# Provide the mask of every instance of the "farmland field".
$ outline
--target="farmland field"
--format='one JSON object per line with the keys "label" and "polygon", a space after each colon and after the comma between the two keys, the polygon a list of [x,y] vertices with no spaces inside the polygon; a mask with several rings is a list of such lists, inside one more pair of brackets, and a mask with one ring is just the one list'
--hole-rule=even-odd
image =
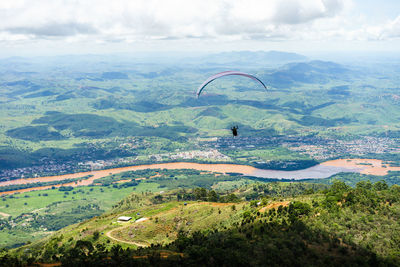
{"label": "farmland field", "polygon": [[[15,256],[37,258],[44,262],[59,262],[64,252],[74,248],[77,244],[92,244],[109,250],[137,249],[135,257],[146,257],[150,246],[159,247],[167,258],[181,257],[185,246],[178,242],[205,242],[209,236],[217,239],[226,235],[245,243],[254,235],[269,244],[273,237],[265,238],[265,223],[276,237],[285,232],[281,230],[305,226],[313,238],[331,248],[331,254],[339,255],[350,246],[362,256],[365,250],[380,256],[398,250],[380,243],[379,252],[368,247],[375,237],[365,238],[365,241],[349,237],[350,234],[341,225],[331,224],[324,228],[325,221],[333,221],[332,211],[340,213],[342,225],[350,215],[349,206],[339,212],[331,205],[333,199],[344,202],[342,192],[353,192],[357,196],[373,190],[373,196],[382,200],[387,194],[389,203],[396,201],[396,185],[400,184],[398,66],[384,61],[372,71],[373,61],[361,65],[323,61],[296,56],[296,60],[276,60],[272,65],[255,60],[255,55],[264,57],[266,63],[270,55],[268,52],[248,53],[245,59],[233,63],[225,55],[216,54],[183,59],[178,62],[141,60],[134,57],[99,58],[93,57],[0,59],[0,247],[14,248]],[[242,77],[225,77],[210,84],[198,99],[193,90],[207,77],[228,67],[253,73],[268,85],[268,91]],[[356,219],[351,225],[360,225],[360,221],[375,221],[383,225],[397,216],[397,203],[379,216],[361,214],[352,215]],[[343,242],[337,245],[334,237],[323,238],[315,233],[332,232],[334,228]],[[296,223],[292,213],[296,209],[314,212],[308,217],[302,213],[296,217],[305,224],[302,226]],[[296,232],[297,241],[304,240],[315,245],[303,232]],[[130,216],[133,219],[127,223],[117,222],[118,216]],[[21,256],[21,250],[29,247],[36,254]],[[233,138],[229,128],[238,126],[239,136]],[[339,183],[345,182],[333,198],[331,194]],[[278,53],[282,57],[295,57],[284,53]],[[232,51],[231,58],[242,54]],[[196,248],[187,253],[194,257]],[[377,231],[387,237],[387,231]]]}

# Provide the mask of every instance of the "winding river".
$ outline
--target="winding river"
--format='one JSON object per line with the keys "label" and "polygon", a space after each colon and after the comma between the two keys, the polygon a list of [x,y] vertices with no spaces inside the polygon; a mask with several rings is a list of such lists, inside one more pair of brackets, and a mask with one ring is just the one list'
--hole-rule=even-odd
{"label": "winding river", "polygon": [[[384,165],[381,160],[371,159],[340,159],[325,162],[315,166],[306,169],[294,171],[285,171],[258,169],[251,166],[232,164],[205,164],[181,162],[155,164],[132,166],[85,172],[55,176],[40,177],[34,178],[24,178],[0,182],[0,186],[24,184],[39,182],[61,181],[66,179],[79,178],[89,175],[93,175],[90,178],[76,182],[54,185],[55,187],[64,186],[73,186],[88,185],[92,184],[94,180],[100,178],[113,174],[129,171],[152,169],[193,169],[201,171],[205,171],[221,173],[225,173],[229,172],[262,178],[291,179],[297,180],[308,179],[320,179],[327,178],[335,174],[342,172],[356,172],[365,174],[384,175],[389,171],[400,171],[400,167],[392,167]],[[53,186],[42,186],[5,192],[0,192],[0,195],[7,194],[12,194],[18,192],[25,192],[50,188]]]}

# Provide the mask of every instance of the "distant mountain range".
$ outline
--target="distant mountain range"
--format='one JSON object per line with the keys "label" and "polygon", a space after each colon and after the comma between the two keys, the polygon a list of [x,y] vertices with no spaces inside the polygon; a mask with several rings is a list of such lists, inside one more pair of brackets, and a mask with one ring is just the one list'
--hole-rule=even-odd
{"label": "distant mountain range", "polygon": [[32,65],[37,65],[50,67],[71,66],[75,68],[80,64],[86,65],[89,64],[97,64],[108,66],[111,64],[122,64],[128,66],[133,63],[165,65],[172,65],[177,66],[184,64],[186,69],[187,64],[216,65],[243,65],[251,67],[256,66],[273,66],[285,64],[293,62],[301,62],[310,60],[305,56],[300,54],[280,51],[232,51],[199,55],[195,53],[191,55],[187,53],[178,54],[174,53],[159,53],[158,56],[154,55],[121,54],[111,55],[71,55],[67,57],[62,56],[40,57],[29,58],[19,57],[0,58],[0,67],[5,66],[4,71],[9,71],[9,66],[18,67],[18,71],[25,71],[24,66],[30,66],[32,70]]}
{"label": "distant mountain range", "polygon": [[298,62],[310,60],[307,57],[300,54],[294,53],[275,51],[234,51],[232,52],[224,52],[205,56],[205,60],[210,63],[219,64],[234,64],[257,65],[261,65],[265,66],[290,63],[291,62]]}
{"label": "distant mountain range", "polygon": [[291,63],[286,64],[277,70],[270,74],[264,76],[263,78],[275,87],[280,88],[290,87],[296,84],[301,83],[317,83],[324,84],[333,79],[341,80],[345,80],[347,76],[351,73],[351,70],[342,65],[333,62],[325,61],[313,60],[315,61]]}

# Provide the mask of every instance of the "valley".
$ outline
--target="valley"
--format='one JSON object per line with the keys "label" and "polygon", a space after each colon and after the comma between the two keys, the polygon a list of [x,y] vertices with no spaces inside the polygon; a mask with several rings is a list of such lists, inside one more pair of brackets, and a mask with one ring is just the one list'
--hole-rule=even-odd
{"label": "valley", "polygon": [[[269,52],[248,53],[245,58],[233,63],[225,55],[208,55],[183,59],[179,62],[158,62],[130,57],[99,58],[90,56],[43,59],[0,59],[0,215],[0,260],[16,259],[58,265],[79,264],[90,261],[132,261],[147,264],[151,261],[204,263],[213,264],[216,258],[226,263],[244,258],[256,265],[262,262],[260,255],[274,255],[284,248],[289,265],[294,259],[319,265],[327,262],[364,264],[375,259],[387,263],[398,262],[396,240],[398,210],[398,185],[400,181],[400,125],[397,119],[400,113],[397,96],[398,66],[384,62],[372,71],[373,61],[362,66],[310,59],[281,53],[282,57],[293,57],[293,61],[276,61],[272,64],[261,64],[255,55],[268,59]],[[216,81],[197,99],[192,91],[206,77],[227,67],[252,73],[268,84],[268,90],[234,76]],[[232,137],[230,131],[232,125],[238,126],[238,137]],[[133,217],[129,222],[117,222],[120,216]],[[230,252],[238,250],[238,244],[246,256]]]}
{"label": "valley", "polygon": [[212,0],[120,0],[106,1],[0,0],[0,267],[117,267],[124,266],[191,267],[196,266],[347,267],[397,267],[400,263],[400,1],[324,0],[260,0],[246,1]]}
{"label": "valley", "polygon": [[[179,264],[182,260],[194,262],[212,261],[219,252],[219,260],[236,262],[244,255],[251,253],[252,257],[246,259],[254,264],[275,261],[282,248],[286,251],[285,264],[300,262],[325,263],[329,261],[338,264],[351,262],[358,267],[370,263],[374,258],[389,265],[396,265],[399,259],[394,252],[398,250],[398,244],[386,242],[386,238],[392,238],[390,233],[398,233],[398,225],[394,222],[398,217],[398,185],[389,187],[383,183],[360,183],[354,188],[348,187],[342,182],[335,181],[330,188],[312,193],[300,183],[290,185],[283,183],[253,184],[235,189],[233,194],[204,189],[162,191],[153,193],[133,193],[118,202],[110,211],[81,223],[69,226],[54,233],[49,237],[32,243],[12,251],[13,255],[26,260],[31,258],[43,263],[51,263],[55,265],[77,264],[98,261],[122,261],[140,264],[149,264],[156,261],[160,264]],[[250,201],[244,201],[240,198],[255,192],[259,192],[258,197]],[[129,216],[133,219],[128,222],[117,222],[119,216]],[[90,253],[74,254],[81,249],[89,249]],[[208,250],[199,252],[199,243]],[[261,254],[257,253],[257,249],[265,248]],[[217,249],[223,243],[223,250]],[[114,255],[107,259],[105,255]],[[373,206],[375,211],[368,211]],[[384,203],[389,200],[391,204]],[[263,247],[263,243],[269,246]]]}
{"label": "valley", "polygon": [[[380,176],[386,175],[390,171],[400,171],[400,167],[393,167],[388,164],[383,164],[382,160],[366,159],[341,159],[324,162],[317,166],[302,170],[294,171],[285,171],[265,170],[257,169],[253,167],[244,165],[224,164],[204,164],[184,162],[165,163],[161,164],[143,165],[109,169],[56,176],[29,178],[17,179],[0,182],[0,190],[3,186],[34,184],[40,182],[44,183],[55,181],[60,181],[60,183],[52,186],[42,186],[13,190],[1,191],[0,195],[27,192],[37,190],[41,190],[53,187],[68,186],[76,187],[93,184],[95,180],[103,177],[123,172],[139,170],[166,169],[189,169],[226,174],[227,173],[235,173],[243,175],[264,178],[275,178],[284,180],[319,179],[327,178],[341,172],[356,172],[364,174],[370,174]],[[72,179],[79,179],[75,182],[63,183],[62,181]],[[334,167],[324,169],[323,166]],[[312,171],[318,168],[318,172]],[[142,178],[144,179],[152,179],[151,178]]]}

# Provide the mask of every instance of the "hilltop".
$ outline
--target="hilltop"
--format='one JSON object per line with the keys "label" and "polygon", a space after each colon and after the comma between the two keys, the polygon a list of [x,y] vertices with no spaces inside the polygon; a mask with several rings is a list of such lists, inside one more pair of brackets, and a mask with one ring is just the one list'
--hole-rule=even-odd
{"label": "hilltop", "polygon": [[[132,194],[116,204],[112,210],[102,215],[58,231],[48,238],[9,252],[9,257],[1,256],[2,263],[16,263],[15,255],[20,260],[27,262],[60,262],[67,265],[110,265],[131,264],[174,265],[210,264],[227,265],[274,265],[286,266],[297,264],[311,266],[324,265],[337,266],[345,264],[354,266],[399,265],[398,253],[400,249],[396,234],[399,232],[397,221],[400,215],[400,191],[397,185],[389,187],[383,182],[360,182],[353,188],[338,181],[328,188],[312,189],[301,183],[287,184],[253,184],[236,189],[230,193],[220,193],[202,188],[154,193]],[[130,222],[116,222],[121,215],[133,217]],[[250,196],[256,192],[259,197],[253,200]]]}

